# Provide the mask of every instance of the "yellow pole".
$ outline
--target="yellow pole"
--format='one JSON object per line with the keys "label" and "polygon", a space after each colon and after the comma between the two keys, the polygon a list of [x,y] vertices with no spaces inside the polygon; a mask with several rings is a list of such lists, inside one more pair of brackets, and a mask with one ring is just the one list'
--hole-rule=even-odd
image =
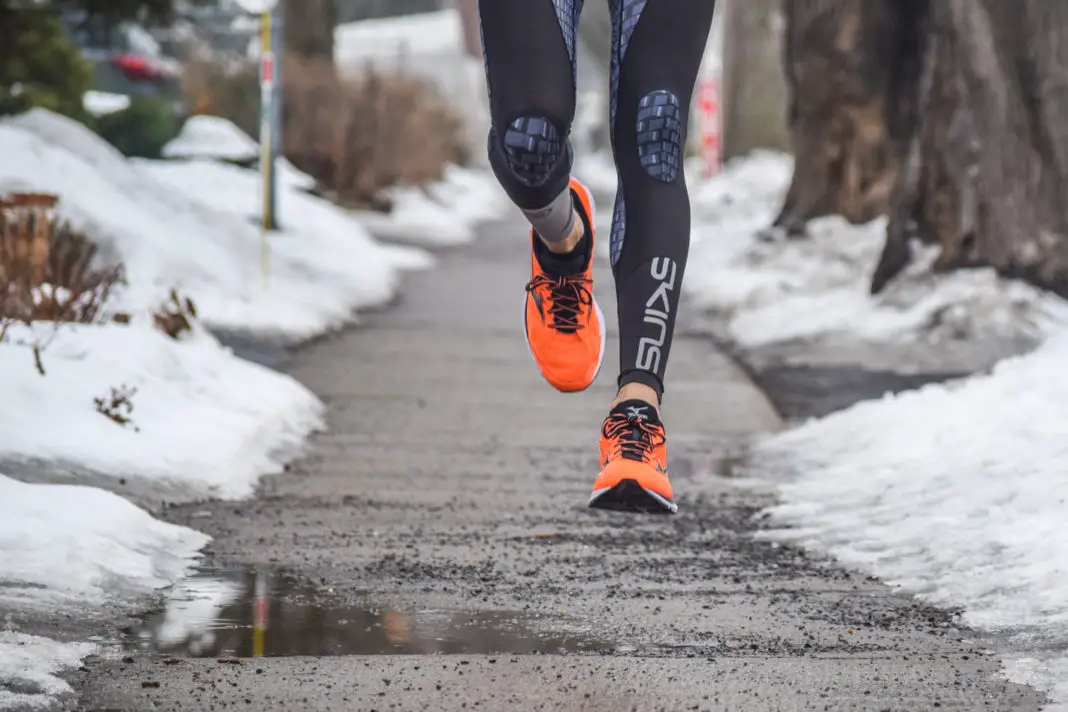
{"label": "yellow pole", "polygon": [[[261,148],[262,204],[261,262],[264,285],[267,285],[269,274],[269,232],[271,228],[270,202],[271,198],[270,190],[271,182],[271,148],[272,140],[269,114],[271,98],[267,87],[261,86],[261,134],[260,138]],[[272,16],[270,11],[261,14],[261,62],[271,54],[272,25]]]}
{"label": "yellow pole", "polygon": [[264,572],[258,570],[255,577],[254,590],[253,632],[252,653],[253,657],[262,657],[264,653],[265,632],[267,627],[267,602],[266,579]]}

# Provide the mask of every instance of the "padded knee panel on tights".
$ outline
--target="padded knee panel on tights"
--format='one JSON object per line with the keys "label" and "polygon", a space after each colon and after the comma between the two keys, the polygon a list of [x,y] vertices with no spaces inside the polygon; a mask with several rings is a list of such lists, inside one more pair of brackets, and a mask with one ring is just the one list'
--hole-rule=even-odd
{"label": "padded knee panel on tights", "polygon": [[522,183],[531,186],[542,185],[547,181],[552,170],[560,160],[563,150],[563,145],[560,132],[554,124],[547,119],[540,117],[522,117],[512,121],[501,140],[509,168]]}

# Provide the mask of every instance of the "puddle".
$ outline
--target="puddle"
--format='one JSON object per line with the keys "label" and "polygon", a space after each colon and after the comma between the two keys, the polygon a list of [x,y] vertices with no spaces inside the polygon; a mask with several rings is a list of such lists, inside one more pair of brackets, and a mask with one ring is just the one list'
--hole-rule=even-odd
{"label": "puddle", "polygon": [[629,647],[578,634],[550,630],[554,622],[558,630],[562,621],[535,617],[522,613],[497,611],[471,612],[424,610],[396,610],[369,605],[335,605],[309,582],[285,573],[266,571],[239,571],[198,574],[173,588],[161,608],[144,617],[139,624],[124,631],[124,651],[151,652],[179,657],[221,657],[439,654],[609,654],[623,652]]}

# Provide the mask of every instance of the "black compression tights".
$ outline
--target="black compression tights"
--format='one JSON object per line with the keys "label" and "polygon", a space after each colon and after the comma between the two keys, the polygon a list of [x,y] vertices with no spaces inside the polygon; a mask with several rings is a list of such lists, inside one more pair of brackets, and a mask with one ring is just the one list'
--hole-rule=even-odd
{"label": "black compression tights", "polygon": [[[711,25],[715,0],[609,0],[614,24],[611,94],[612,143],[620,182],[611,232],[611,258],[617,292],[621,369],[619,385],[635,382],[649,385],[661,395],[689,245],[690,206],[682,165],[690,101]],[[503,188],[518,207],[533,211],[549,205],[567,188],[573,162],[568,136],[575,111],[575,53],[576,31],[583,0],[479,0],[492,120],[489,143],[490,162]]]}

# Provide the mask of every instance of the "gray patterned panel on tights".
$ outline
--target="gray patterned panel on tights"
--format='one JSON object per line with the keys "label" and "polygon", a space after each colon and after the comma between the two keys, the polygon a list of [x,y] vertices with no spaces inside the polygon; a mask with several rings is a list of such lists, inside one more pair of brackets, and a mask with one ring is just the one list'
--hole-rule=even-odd
{"label": "gray patterned panel on tights", "polygon": [[624,240],[626,217],[626,208],[622,182],[620,180],[618,183],[610,236],[610,259],[613,267],[617,264],[621,253]]}
{"label": "gray patterned panel on tights", "polygon": [[614,128],[618,94],[619,77],[622,63],[626,55],[631,39],[646,5],[648,0],[610,0],[611,4],[610,8],[613,21],[613,47],[611,64],[610,119]]}
{"label": "gray patterned panel on tights", "polygon": [[[614,131],[618,102],[618,96],[621,66],[633,34],[648,0],[610,0],[613,31],[610,73],[610,121],[614,143],[615,137]],[[623,247],[626,229],[626,209],[621,180],[618,186],[610,240],[610,248],[611,262],[613,266],[617,263]]]}
{"label": "gray patterned panel on tights", "polygon": [[514,174],[525,184],[531,186],[543,185],[554,167],[560,159],[563,148],[559,130],[549,120],[541,117],[524,117],[515,120],[506,130],[502,143],[510,166]]}
{"label": "gray patterned panel on tights", "polygon": [[483,25],[480,20],[479,24],[480,40],[483,60],[484,72],[486,77],[487,91],[487,95],[492,106],[492,81],[490,75],[489,63],[486,51],[486,45]]}
{"label": "gray patterned panel on tights", "polygon": [[554,7],[567,48],[574,73],[576,58],[576,36],[578,23],[582,8],[583,0],[553,0]]}
{"label": "gray patterned panel on tights", "polygon": [[681,107],[678,99],[672,92],[665,90],[655,90],[640,99],[637,122],[637,146],[641,164],[649,175],[659,181],[667,183],[674,182],[678,176],[682,153],[682,138]]}

